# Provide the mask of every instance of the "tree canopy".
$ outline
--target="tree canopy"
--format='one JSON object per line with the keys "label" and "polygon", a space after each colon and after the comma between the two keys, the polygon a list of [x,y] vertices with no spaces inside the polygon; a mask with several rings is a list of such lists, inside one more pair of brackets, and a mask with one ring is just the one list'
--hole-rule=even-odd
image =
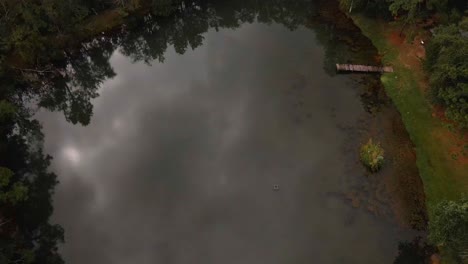
{"label": "tree canopy", "polygon": [[1,203],[14,205],[19,202],[25,201],[27,198],[28,189],[23,183],[17,182],[13,184],[9,184],[13,175],[12,171],[6,168],[0,167],[0,201]]}
{"label": "tree canopy", "polygon": [[443,201],[436,206],[434,210],[432,219],[429,223],[430,236],[430,240],[437,245],[441,245],[442,246],[457,257],[461,259],[468,260],[468,197],[464,197],[458,201]]}
{"label": "tree canopy", "polygon": [[446,113],[449,118],[456,121],[463,127],[468,127],[468,38],[463,36],[461,26],[453,25],[439,27],[435,30],[433,38],[428,45],[426,51],[427,57],[425,63],[425,67],[430,75],[430,83],[433,96],[436,102],[440,104],[446,108]]}
{"label": "tree canopy", "polygon": [[[49,224],[48,220],[52,212],[52,200],[53,188],[57,183],[55,174],[48,172],[50,157],[43,154],[41,146],[42,135],[36,121],[31,120],[31,116],[25,114],[21,105],[2,107],[8,111],[2,111],[0,122],[0,249],[0,263],[63,263],[57,252],[57,243],[63,239],[63,231],[59,226]],[[7,105],[4,101],[2,105]]]}

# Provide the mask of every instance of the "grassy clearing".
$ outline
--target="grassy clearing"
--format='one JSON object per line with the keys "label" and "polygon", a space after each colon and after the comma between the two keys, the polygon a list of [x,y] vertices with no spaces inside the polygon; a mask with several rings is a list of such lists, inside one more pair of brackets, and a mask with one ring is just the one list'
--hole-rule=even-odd
{"label": "grassy clearing", "polygon": [[424,91],[427,91],[425,76],[420,64],[409,67],[402,57],[402,50],[388,39],[391,34],[400,30],[391,24],[383,23],[360,16],[352,16],[356,24],[373,43],[383,57],[382,60],[383,64],[393,65],[394,73],[386,73],[382,75],[381,80],[388,94],[398,109],[408,132],[416,148],[417,158],[417,164],[424,186],[430,218],[432,209],[439,202],[445,199],[454,200],[460,198],[462,192],[468,192],[468,164],[465,157],[466,153],[455,153],[457,149],[467,148],[461,132],[452,130],[448,124],[433,115],[434,111]]}

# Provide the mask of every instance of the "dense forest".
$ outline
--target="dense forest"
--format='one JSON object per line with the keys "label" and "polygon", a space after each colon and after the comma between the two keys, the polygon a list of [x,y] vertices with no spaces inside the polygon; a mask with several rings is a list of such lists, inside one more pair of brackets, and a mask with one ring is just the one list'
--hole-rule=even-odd
{"label": "dense forest", "polygon": [[[62,112],[67,120],[75,124],[86,125],[90,123],[93,110],[91,100],[98,96],[97,90],[103,81],[116,75],[108,62],[115,49],[137,61],[164,61],[164,53],[170,45],[179,53],[184,53],[186,49],[201,45],[204,33],[211,28],[237,28],[243,22],[259,21],[266,23],[280,23],[291,29],[304,25],[305,20],[314,14],[313,0],[293,1],[229,1],[218,4],[214,1],[152,0],[22,0],[0,0],[0,263],[64,263],[58,253],[58,243],[63,242],[63,230],[60,226],[49,224],[49,218],[52,213],[52,197],[54,188],[57,183],[57,176],[48,170],[51,158],[42,151],[42,136],[40,124],[32,118],[37,107]],[[468,126],[467,87],[468,69],[466,64],[468,53],[466,20],[462,20],[466,1],[454,0],[441,1],[437,0],[420,1],[416,0],[342,0],[342,5],[347,9],[390,19],[397,16],[402,22],[402,27],[417,20],[438,17],[438,23],[445,24],[436,29],[434,39],[429,43],[426,67],[431,76],[434,101],[447,108],[447,115],[462,126]],[[102,16],[113,18],[126,17],[125,24],[112,29],[112,34],[101,32],[98,17]],[[325,31],[317,37],[327,42]],[[331,55],[336,49],[327,51]]]}

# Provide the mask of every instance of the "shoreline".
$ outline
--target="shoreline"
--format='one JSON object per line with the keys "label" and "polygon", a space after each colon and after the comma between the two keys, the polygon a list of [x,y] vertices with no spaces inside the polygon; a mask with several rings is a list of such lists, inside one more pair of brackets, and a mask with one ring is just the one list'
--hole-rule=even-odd
{"label": "shoreline", "polygon": [[[426,200],[422,183],[416,163],[416,155],[413,144],[403,123],[400,113],[386,92],[378,75],[356,74],[352,79],[359,83],[361,100],[366,112],[362,120],[364,125],[360,128],[360,139],[348,147],[355,151],[370,138],[374,139],[380,142],[388,155],[384,168],[376,174],[366,174],[366,180],[371,189],[366,191],[358,188],[345,195],[353,207],[362,207],[377,215],[388,209],[392,212],[384,217],[395,220],[399,227],[423,231],[427,230],[427,213]],[[365,64],[369,63],[376,64],[380,62],[378,51],[369,38],[363,34],[361,30],[345,12],[332,2],[329,2],[319,8],[325,10],[322,14],[326,22],[333,26],[336,36],[335,41],[343,44],[349,49],[348,53],[340,54],[340,58],[330,61],[337,64],[343,61]],[[334,63],[331,69],[335,72]],[[379,206],[378,202],[383,202]]]}
{"label": "shoreline", "polygon": [[[468,158],[463,149],[467,138],[467,134],[453,128],[451,124],[441,118],[436,109],[429,101],[427,91],[429,89],[425,72],[422,70],[421,59],[415,51],[419,44],[407,43],[407,39],[403,38],[401,43],[395,44],[391,39],[399,28],[389,23],[385,23],[357,15],[350,15],[356,26],[360,28],[363,34],[369,38],[382,56],[382,64],[391,65],[395,68],[395,72],[382,74],[381,81],[387,93],[400,113],[405,126],[415,147],[417,164],[424,187],[429,218],[431,220],[431,211],[436,204],[445,199],[452,200],[460,198],[461,194],[468,191],[468,180],[466,176],[468,169]],[[402,53],[407,49],[407,54]]]}

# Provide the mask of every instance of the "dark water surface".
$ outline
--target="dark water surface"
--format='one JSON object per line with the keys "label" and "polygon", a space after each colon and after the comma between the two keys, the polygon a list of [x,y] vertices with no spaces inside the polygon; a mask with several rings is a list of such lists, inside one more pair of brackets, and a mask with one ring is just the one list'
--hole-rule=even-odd
{"label": "dark water surface", "polygon": [[[398,253],[398,242],[409,238],[410,234],[388,218],[377,216],[361,208],[353,208],[342,194],[348,193],[366,179],[364,170],[358,162],[357,150],[345,147],[360,140],[357,135],[366,114],[357,85],[349,75],[331,76],[324,70],[325,48],[317,39],[317,32],[301,26],[292,31],[279,24],[245,23],[236,29],[209,30],[198,48],[178,55],[171,45],[166,52],[164,64],[154,61],[151,65],[134,61],[116,49],[110,61],[117,76],[105,81],[99,89],[100,96],[93,100],[94,114],[88,127],[76,126],[66,122],[62,114],[43,111],[38,114],[45,134],[45,150],[55,158],[52,165],[61,182],[56,191],[54,221],[62,225],[67,233],[62,251],[67,263],[103,264],[146,263],[178,264],[189,263],[211,264],[392,263]],[[273,191],[273,185],[279,185],[280,191]]]}

